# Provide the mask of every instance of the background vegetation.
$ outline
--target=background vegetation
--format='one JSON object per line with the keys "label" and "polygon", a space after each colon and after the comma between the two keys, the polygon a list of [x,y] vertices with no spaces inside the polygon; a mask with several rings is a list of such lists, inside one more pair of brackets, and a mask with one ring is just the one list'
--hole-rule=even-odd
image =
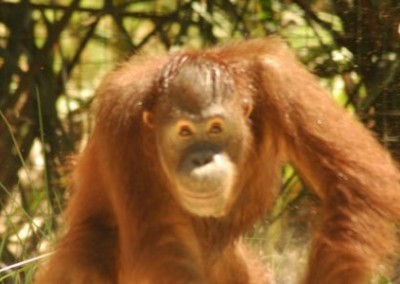
{"label": "background vegetation", "polygon": [[[198,48],[242,38],[262,37],[272,34],[282,35],[296,51],[302,61],[317,75],[339,103],[359,117],[377,136],[396,158],[400,157],[400,2],[393,0],[212,0],[0,0],[0,283],[30,283],[37,260],[54,240],[54,232],[60,224],[60,216],[68,196],[66,189],[66,162],[69,156],[79,151],[90,131],[92,118],[88,110],[100,79],[112,66],[136,52],[161,53],[182,48]],[[289,167],[283,171],[282,193],[271,215],[263,220],[248,237],[276,273],[278,283],[295,283],[294,279],[305,263],[308,234],[317,213],[318,201],[295,175]],[[391,280],[380,278],[381,283],[400,283],[395,274]]]}

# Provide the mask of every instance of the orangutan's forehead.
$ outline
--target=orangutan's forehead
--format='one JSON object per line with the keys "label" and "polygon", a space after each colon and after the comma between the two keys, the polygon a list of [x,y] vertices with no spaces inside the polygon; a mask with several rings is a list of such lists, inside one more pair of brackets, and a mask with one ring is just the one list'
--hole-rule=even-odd
{"label": "orangutan's forehead", "polygon": [[202,109],[206,108],[213,104],[220,104],[233,99],[234,95],[235,85],[233,77],[224,64],[208,60],[202,57],[191,57],[187,56],[176,59],[168,64],[180,66],[166,66],[161,82],[162,89],[162,100],[167,103],[176,107],[192,112],[198,112]]}

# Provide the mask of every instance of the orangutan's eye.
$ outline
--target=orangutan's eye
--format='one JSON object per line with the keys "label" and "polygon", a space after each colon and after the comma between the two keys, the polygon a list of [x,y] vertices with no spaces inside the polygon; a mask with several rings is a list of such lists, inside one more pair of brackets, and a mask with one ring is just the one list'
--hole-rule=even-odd
{"label": "orangutan's eye", "polygon": [[219,134],[223,132],[224,130],[225,125],[224,121],[220,118],[214,118],[210,120],[207,125],[207,133],[212,134]]}
{"label": "orangutan's eye", "polygon": [[194,125],[190,122],[185,120],[180,120],[182,121],[178,121],[176,126],[177,128],[177,133],[180,137],[187,138],[193,135],[195,131]]}

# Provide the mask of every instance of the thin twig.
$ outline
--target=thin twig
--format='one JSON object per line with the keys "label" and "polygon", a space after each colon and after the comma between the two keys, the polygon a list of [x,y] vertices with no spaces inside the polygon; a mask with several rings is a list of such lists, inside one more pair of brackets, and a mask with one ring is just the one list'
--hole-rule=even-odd
{"label": "thin twig", "polygon": [[53,252],[49,252],[26,260],[10,265],[0,269],[0,273],[7,272],[16,268],[18,268],[30,263],[35,262],[41,259],[46,258],[53,254]]}

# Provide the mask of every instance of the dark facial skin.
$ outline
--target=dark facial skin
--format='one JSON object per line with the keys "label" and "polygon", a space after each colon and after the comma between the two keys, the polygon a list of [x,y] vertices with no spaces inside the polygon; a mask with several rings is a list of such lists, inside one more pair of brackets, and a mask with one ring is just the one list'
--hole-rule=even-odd
{"label": "dark facial skin", "polygon": [[176,195],[183,208],[196,215],[207,217],[220,217],[226,214],[232,201],[232,197],[235,190],[237,172],[242,159],[245,148],[243,136],[248,132],[242,104],[235,101],[234,84],[233,79],[223,70],[206,67],[191,65],[187,67],[181,67],[180,72],[171,79],[153,114],[147,113],[144,119],[155,128],[158,151],[164,171],[176,189]]}

